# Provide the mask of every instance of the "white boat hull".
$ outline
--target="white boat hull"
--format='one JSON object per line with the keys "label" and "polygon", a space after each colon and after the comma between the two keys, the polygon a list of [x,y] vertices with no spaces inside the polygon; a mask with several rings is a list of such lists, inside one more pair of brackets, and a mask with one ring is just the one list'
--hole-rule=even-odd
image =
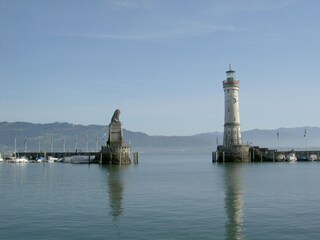
{"label": "white boat hull", "polygon": [[80,155],[82,156],[78,155],[80,156],[74,156],[72,157],[70,162],[74,164],[85,164],[89,163],[93,161],[95,157],[93,156],[84,156]]}
{"label": "white boat hull", "polygon": [[297,157],[296,157],[295,153],[289,153],[286,157],[286,161],[290,162],[294,162],[297,161]]}

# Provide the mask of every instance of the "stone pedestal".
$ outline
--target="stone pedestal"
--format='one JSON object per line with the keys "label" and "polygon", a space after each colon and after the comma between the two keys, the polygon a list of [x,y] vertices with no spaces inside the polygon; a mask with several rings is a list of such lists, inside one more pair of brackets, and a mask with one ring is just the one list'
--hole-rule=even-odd
{"label": "stone pedestal", "polygon": [[249,150],[250,146],[248,145],[232,145],[228,146],[218,146],[217,151],[217,157],[216,161],[219,162],[249,162],[250,160],[250,154]]}
{"label": "stone pedestal", "polygon": [[124,142],[123,139],[123,131],[122,124],[119,122],[111,122],[109,125],[109,133],[107,145],[109,145],[113,147],[118,147],[122,146]]}
{"label": "stone pedestal", "polygon": [[118,165],[127,164],[131,164],[130,153],[130,147],[128,146],[113,147],[109,146],[103,146],[100,153],[100,163],[103,164],[120,164]]}

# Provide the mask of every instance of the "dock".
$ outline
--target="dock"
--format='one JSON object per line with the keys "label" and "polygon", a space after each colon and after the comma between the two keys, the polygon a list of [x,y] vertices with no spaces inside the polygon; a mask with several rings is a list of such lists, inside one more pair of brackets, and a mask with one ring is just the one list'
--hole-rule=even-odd
{"label": "dock", "polygon": [[[312,156],[316,156],[316,160],[320,161],[320,150],[293,150],[295,149],[285,151],[281,150],[271,149],[265,148],[261,148],[257,146],[250,146],[248,155],[249,162],[274,162],[285,161],[287,157],[291,154],[294,154],[298,161],[299,160],[303,159],[307,160]],[[212,161],[215,162],[227,162],[229,161],[224,151],[220,151],[224,148],[218,148],[218,150],[213,152],[212,155]]]}

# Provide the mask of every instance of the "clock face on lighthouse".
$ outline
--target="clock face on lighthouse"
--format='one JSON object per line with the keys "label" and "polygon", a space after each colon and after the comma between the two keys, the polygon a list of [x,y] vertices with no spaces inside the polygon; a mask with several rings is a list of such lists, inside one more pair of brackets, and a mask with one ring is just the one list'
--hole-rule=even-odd
{"label": "clock face on lighthouse", "polygon": [[237,98],[233,98],[232,101],[234,104],[235,104],[237,100],[235,99]]}

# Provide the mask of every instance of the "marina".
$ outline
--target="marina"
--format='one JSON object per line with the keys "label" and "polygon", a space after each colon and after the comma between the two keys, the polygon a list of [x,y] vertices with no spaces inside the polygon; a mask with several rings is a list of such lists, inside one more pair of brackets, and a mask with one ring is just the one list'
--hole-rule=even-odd
{"label": "marina", "polygon": [[[1,161],[12,163],[35,163],[46,162],[51,163],[58,162],[62,163],[85,164],[99,163],[102,164],[131,164],[131,150],[130,146],[125,144],[123,132],[123,126],[119,119],[120,114],[120,110],[116,109],[111,119],[111,121],[108,127],[108,139],[105,144],[106,145],[101,146],[101,150],[95,152],[93,151],[89,152],[88,150],[84,152],[82,150],[78,151],[76,147],[76,151],[72,152],[68,151],[67,153],[65,150],[65,138],[63,138],[64,148],[64,152],[53,152],[53,138],[51,144],[51,152],[40,152],[40,141],[39,144],[39,152],[27,152],[27,139],[25,138],[24,152],[17,152],[17,142],[15,137],[14,140],[14,150],[13,154],[9,155],[3,160],[1,156]],[[133,153],[134,163],[137,164],[138,162],[138,152]],[[86,141],[87,143],[87,136]]]}
{"label": "marina", "polygon": [[100,156],[99,152],[80,152],[82,153],[76,152],[53,152],[55,153],[50,152],[46,153],[28,152],[22,152],[20,153],[16,153],[17,156],[22,156],[20,157],[15,157],[9,156],[2,158],[3,162],[14,163],[69,163],[83,163],[90,164],[99,163],[99,156]]}

